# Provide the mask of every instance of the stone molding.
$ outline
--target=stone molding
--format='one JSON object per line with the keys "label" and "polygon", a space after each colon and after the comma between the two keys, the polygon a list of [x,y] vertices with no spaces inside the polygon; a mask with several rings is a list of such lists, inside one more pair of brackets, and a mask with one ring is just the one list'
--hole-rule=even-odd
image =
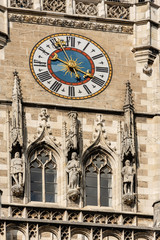
{"label": "stone molding", "polygon": [[[101,239],[107,236],[113,236],[119,239],[124,239],[123,236],[126,236],[125,240],[131,240],[141,238],[149,239],[155,240],[154,235],[159,236],[160,232],[159,228],[149,227],[145,225],[138,224],[138,219],[149,220],[153,223],[153,216],[149,215],[144,215],[136,213],[132,214],[124,213],[114,213],[110,211],[104,212],[104,210],[100,211],[76,209],[72,209],[70,208],[66,209],[54,207],[46,208],[48,207],[36,207],[28,206],[28,207],[13,205],[15,206],[7,205],[2,205],[2,212],[8,213],[8,215],[1,217],[0,228],[0,237],[4,235],[8,231],[17,229],[17,224],[20,230],[24,233],[25,236],[29,236],[37,239],[39,231],[44,232],[51,232],[61,240],[72,239],[72,236],[82,232],[79,230],[83,229],[83,234],[84,234],[94,240],[97,239]],[[48,224],[46,225],[42,227],[42,224]],[[93,237],[98,235],[98,238]],[[131,238],[126,238],[129,236]]]}
{"label": "stone molding", "polygon": [[[135,229],[140,226],[142,227],[142,229],[148,228],[148,227],[147,223],[146,226],[144,223],[143,227],[138,224],[137,218],[143,218],[145,223],[145,219],[150,219],[151,222],[153,222],[153,215],[135,213],[121,212],[116,212],[116,213],[111,210],[104,211],[104,207],[100,212],[100,209],[95,211],[96,210],[80,209],[76,209],[68,208],[67,210],[63,208],[57,208],[57,204],[56,206],[49,207],[25,206],[2,204],[2,219],[4,219],[9,220],[10,218],[14,219],[18,219],[21,221],[25,220],[29,221],[31,220],[36,222],[38,220],[42,220],[43,222],[51,220],[52,221],[59,221],[59,223],[62,223],[67,221],[71,223],[72,223],[74,219],[74,222],[86,224],[90,223],[98,226],[99,225],[103,224],[104,226],[108,225],[113,226],[113,224],[123,227],[127,228],[135,228]],[[10,208],[10,215],[6,216],[3,215],[3,211],[9,213],[9,211],[5,211]]]}
{"label": "stone molding", "polygon": [[93,22],[89,22],[64,19],[63,20],[61,19],[49,17],[42,17],[30,15],[18,14],[9,13],[9,21],[12,22],[18,22],[32,24],[46,25],[53,26],[57,26],[71,28],[83,29],[99,31],[110,32],[116,32],[129,34],[133,34],[133,27],[131,26],[127,26],[115,24],[109,24]]}

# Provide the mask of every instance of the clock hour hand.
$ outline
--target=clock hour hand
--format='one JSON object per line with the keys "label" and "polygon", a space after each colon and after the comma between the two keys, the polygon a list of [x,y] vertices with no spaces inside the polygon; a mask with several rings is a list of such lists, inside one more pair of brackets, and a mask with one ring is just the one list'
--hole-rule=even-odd
{"label": "clock hour hand", "polygon": [[54,53],[54,56],[50,59],[53,60],[58,60],[63,63],[67,65],[69,64],[67,62],[62,60],[63,59],[58,58],[58,54],[56,53]]}

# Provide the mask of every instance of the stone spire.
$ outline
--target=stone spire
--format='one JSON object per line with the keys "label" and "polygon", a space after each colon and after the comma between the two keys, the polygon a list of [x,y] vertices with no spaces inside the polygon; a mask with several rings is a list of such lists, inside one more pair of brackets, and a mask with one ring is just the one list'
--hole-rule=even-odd
{"label": "stone spire", "polygon": [[130,84],[129,80],[128,82],[127,80],[126,87],[126,92],[125,97],[124,108],[123,106],[124,110],[128,108],[132,109],[133,111],[134,108],[133,103],[132,90]]}
{"label": "stone spire", "polygon": [[125,159],[129,157],[131,161],[132,161],[135,155],[135,138],[134,119],[134,109],[133,102],[132,91],[129,80],[126,84],[126,89],[125,100],[123,110],[124,108],[124,125],[122,137],[122,158],[124,162],[125,160]]}
{"label": "stone spire", "polygon": [[14,146],[18,144],[19,144],[21,148],[23,144],[22,137],[22,97],[20,87],[20,81],[17,70],[14,73],[13,71],[14,79],[14,83],[12,97],[12,121],[11,138],[11,145]]}

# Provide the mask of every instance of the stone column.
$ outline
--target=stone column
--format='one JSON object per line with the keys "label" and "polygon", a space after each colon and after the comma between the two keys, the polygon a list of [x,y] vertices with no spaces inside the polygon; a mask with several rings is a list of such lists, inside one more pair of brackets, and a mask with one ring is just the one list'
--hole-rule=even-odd
{"label": "stone column", "polygon": [[73,14],[73,0],[66,0],[66,13],[71,14]]}

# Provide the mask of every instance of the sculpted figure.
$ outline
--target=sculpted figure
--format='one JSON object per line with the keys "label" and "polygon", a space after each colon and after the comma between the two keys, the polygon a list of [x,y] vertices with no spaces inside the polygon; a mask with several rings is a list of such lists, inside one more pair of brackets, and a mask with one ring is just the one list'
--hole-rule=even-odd
{"label": "sculpted figure", "polygon": [[77,189],[79,186],[79,181],[80,167],[77,154],[76,152],[73,152],[71,156],[71,160],[69,161],[68,161],[66,169],[67,173],[68,171],[69,177],[69,188],[72,189]]}
{"label": "sculpted figure", "polygon": [[135,171],[133,167],[131,166],[130,165],[130,160],[126,160],[125,162],[125,166],[122,168],[123,184],[123,188],[124,194],[132,194],[133,192],[133,182]]}
{"label": "sculpted figure", "polygon": [[20,159],[20,155],[18,151],[17,153],[16,151],[15,156],[11,161],[11,174],[15,183],[15,185],[19,186],[23,186],[23,170],[24,172],[23,165],[23,161],[21,157]]}

